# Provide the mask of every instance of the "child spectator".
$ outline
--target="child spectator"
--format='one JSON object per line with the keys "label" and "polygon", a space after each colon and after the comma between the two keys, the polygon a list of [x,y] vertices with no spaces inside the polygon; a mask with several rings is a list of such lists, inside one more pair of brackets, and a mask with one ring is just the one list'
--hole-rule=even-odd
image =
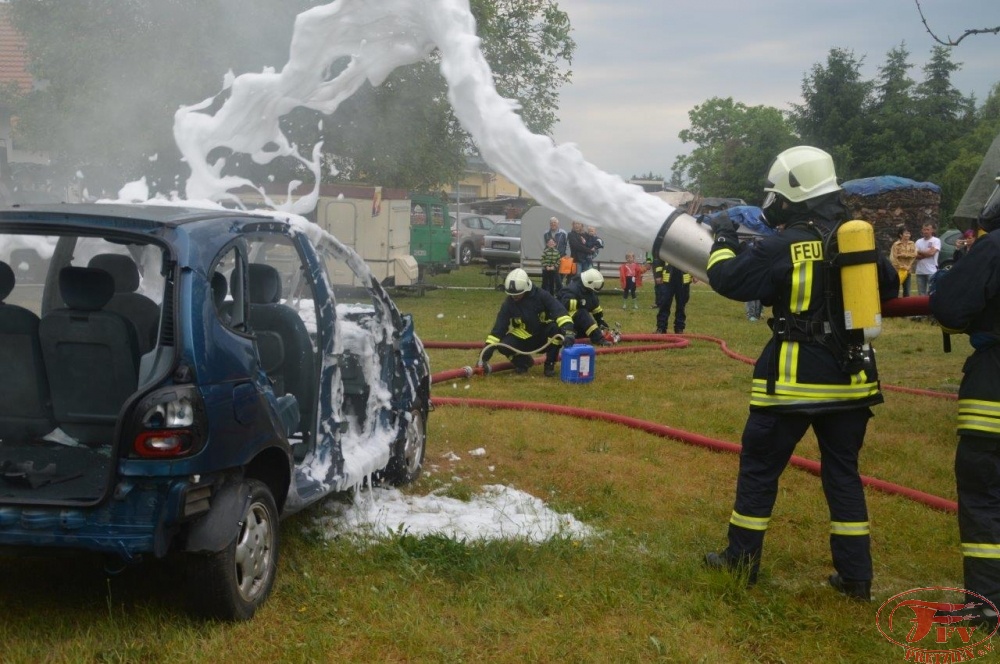
{"label": "child spectator", "polygon": [[631,295],[633,305],[633,309],[638,309],[638,305],[636,297],[636,289],[642,285],[642,275],[645,271],[645,267],[635,261],[635,255],[627,252],[625,262],[620,267],[619,271],[620,275],[621,286],[623,290],[623,300],[622,309],[626,309],[629,296]]}
{"label": "child spectator", "polygon": [[558,271],[560,259],[562,256],[557,247],[556,241],[550,238],[547,242],[547,246],[543,251],[541,256],[542,276],[542,289],[554,295],[558,293],[559,286],[558,281],[559,272]]}
{"label": "child spectator", "polygon": [[587,233],[586,240],[587,246],[591,251],[590,258],[591,264],[595,260],[600,250],[603,249],[605,243],[597,234],[596,227],[590,225],[587,229]]}

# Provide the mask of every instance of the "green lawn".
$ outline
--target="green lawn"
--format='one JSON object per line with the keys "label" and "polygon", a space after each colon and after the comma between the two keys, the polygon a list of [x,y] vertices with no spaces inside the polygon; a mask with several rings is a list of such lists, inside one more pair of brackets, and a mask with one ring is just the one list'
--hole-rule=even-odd
{"label": "green lawn", "polygon": [[[445,486],[455,496],[472,494],[480,485],[502,483],[531,493],[597,528],[603,536],[586,542],[555,540],[537,547],[517,542],[466,543],[441,538],[400,536],[371,546],[321,538],[314,523],[318,507],[285,522],[281,565],[274,595],[251,624],[202,623],[183,612],[182,571],[169,563],[144,565],[108,579],[93,558],[0,558],[0,662],[217,662],[276,661],[415,662],[622,662],[669,661],[740,662],[894,661],[904,654],[879,634],[874,617],[880,603],[899,592],[923,586],[962,586],[956,518],[896,496],[868,491],[876,575],[872,605],[853,603],[829,590],[828,514],[817,477],[792,467],[785,473],[768,537],[760,583],[752,590],[700,567],[702,553],[723,547],[735,483],[738,458],[608,423],[537,413],[441,406],[430,414],[425,476],[408,491],[423,493]],[[594,382],[573,385],[542,377],[539,366],[523,377],[507,372],[436,384],[431,395],[567,404],[627,415],[737,443],[747,411],[751,367],[728,357],[711,341],[693,339],[685,349],[598,356]],[[886,403],[877,408],[862,455],[862,473],[952,499],[955,401],[886,391]],[[489,288],[479,265],[434,278],[426,295],[396,297],[401,310],[413,313],[424,341],[484,341],[503,295]],[[940,329],[928,323],[888,319],[876,344],[883,383],[955,392],[968,346],[960,336],[951,355],[942,354]],[[700,284],[693,286],[686,332],[723,339],[734,352],[754,358],[770,333],[764,324],[745,321],[741,303],[727,301]],[[651,283],[640,290],[641,309],[622,311],[619,292],[602,297],[608,320],[629,334],[654,331]],[[434,373],[475,363],[477,350],[429,350]],[[811,434],[797,449],[802,457],[819,458]],[[486,457],[465,455],[465,451],[485,447]],[[462,458],[452,463],[443,456],[452,450]]]}

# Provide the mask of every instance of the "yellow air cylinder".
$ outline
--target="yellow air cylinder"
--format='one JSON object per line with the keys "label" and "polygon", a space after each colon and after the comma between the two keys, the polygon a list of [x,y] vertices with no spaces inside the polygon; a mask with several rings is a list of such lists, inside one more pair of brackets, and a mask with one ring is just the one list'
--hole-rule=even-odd
{"label": "yellow air cylinder", "polygon": [[863,333],[865,343],[876,337],[881,333],[881,316],[875,248],[874,231],[870,223],[860,220],[853,220],[842,223],[837,232],[841,283],[844,312],[844,321],[846,330]]}

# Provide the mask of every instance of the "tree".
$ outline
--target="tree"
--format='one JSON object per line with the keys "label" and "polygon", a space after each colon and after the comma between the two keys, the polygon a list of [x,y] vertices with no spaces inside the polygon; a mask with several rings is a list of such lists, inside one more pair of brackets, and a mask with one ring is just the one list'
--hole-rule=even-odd
{"label": "tree", "polygon": [[872,133],[870,140],[872,147],[869,159],[860,169],[863,174],[905,174],[909,168],[909,154],[915,145],[919,145],[925,138],[922,130],[917,126],[916,107],[913,97],[914,81],[908,74],[913,65],[909,61],[909,52],[903,43],[887,52],[885,64],[879,68],[871,111]]}
{"label": "tree", "polygon": [[[331,154],[330,160],[343,179],[425,190],[457,179],[464,170],[466,157],[477,150],[446,102],[446,86],[435,55],[430,60],[396,71],[378,88],[364,87],[343,105],[324,126],[324,149]],[[570,20],[553,0],[473,0],[470,7],[476,19],[484,55],[491,66],[498,94],[518,101],[521,117],[531,132],[548,134],[555,123],[559,88],[570,80],[571,72],[562,65],[570,62],[576,45],[569,36]]]}
{"label": "tree", "polygon": [[46,86],[28,95],[18,107],[18,137],[34,149],[47,152],[68,173],[83,172],[87,185],[112,186],[151,172],[161,190],[175,189],[180,165],[172,135],[173,115],[179,104],[195,102],[218,93],[226,70],[235,72],[258,71],[287,57],[288,39],[295,14],[313,3],[302,0],[275,3],[268,0],[131,0],[126,2],[109,0],[13,0],[11,6],[14,23],[26,38],[31,71]]}
{"label": "tree", "polygon": [[863,60],[856,57],[851,50],[833,48],[829,52],[825,66],[817,63],[803,80],[802,89],[803,105],[793,105],[792,115],[795,127],[805,143],[824,149],[833,156],[840,176],[845,179],[856,177],[870,150],[867,139],[872,133],[869,111],[872,101],[873,83],[862,79],[860,70]]}
{"label": "tree", "polygon": [[[910,148],[909,155],[912,172],[908,176],[917,179],[936,181],[942,174],[947,165],[956,157],[958,150],[957,140],[972,130],[975,123],[975,103],[973,98],[963,96],[951,82],[951,75],[961,67],[952,61],[950,48],[936,46],[932,48],[931,58],[923,68],[924,80],[916,86],[915,97],[916,121],[922,129],[924,139]],[[942,196],[942,210],[958,202]]]}
{"label": "tree", "polygon": [[[103,171],[107,185],[118,185],[144,174],[151,174],[155,191],[177,190],[188,169],[181,162],[172,138],[173,115],[178,106],[217,96],[220,104],[227,94],[218,92],[227,69],[238,74],[284,65],[295,15],[326,0],[10,0],[14,22],[27,40],[33,74],[48,86],[27,96],[18,106],[18,138],[33,149],[46,151],[71,174],[81,170],[89,179]],[[328,163],[341,169],[341,176],[388,186],[424,188],[454,179],[472,145],[447,106],[443,79],[432,61],[395,71],[378,90],[368,86],[329,119],[296,111],[281,120],[290,137],[306,154],[310,145],[323,138]],[[566,67],[576,46],[569,36],[569,19],[553,0],[473,0],[473,7],[487,60],[494,69],[498,91],[520,102],[522,116],[533,131],[546,133],[554,124],[559,89],[572,75]],[[226,159],[224,171],[259,177],[264,170],[245,156],[217,154]],[[291,177],[297,163],[272,163],[267,173],[279,179]]]}
{"label": "tree", "polygon": [[942,189],[942,209],[946,217],[950,216],[961,199],[980,166],[986,153],[996,136],[1000,134],[1000,83],[996,83],[982,106],[975,112],[975,128],[954,140],[955,154],[935,181]]}
{"label": "tree", "polygon": [[791,125],[779,109],[765,106],[749,107],[732,99],[715,97],[689,111],[690,128],[680,131],[679,138],[686,143],[690,142],[697,145],[689,155],[681,155],[674,161],[672,182],[689,182],[688,187],[707,195],[738,197],[750,201],[761,199],[763,183],[768,167],[778,153],[798,143]]}

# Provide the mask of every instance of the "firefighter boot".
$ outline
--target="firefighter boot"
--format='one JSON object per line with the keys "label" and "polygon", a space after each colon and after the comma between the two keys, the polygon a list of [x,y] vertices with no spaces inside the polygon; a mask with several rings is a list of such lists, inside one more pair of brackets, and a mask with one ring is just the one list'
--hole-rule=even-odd
{"label": "firefighter boot", "polygon": [[751,558],[733,558],[724,551],[720,553],[710,552],[704,555],[704,566],[710,569],[725,571],[738,578],[744,579],[748,587],[757,584],[759,562]]}
{"label": "firefighter boot", "polygon": [[839,574],[834,574],[829,577],[829,582],[832,587],[840,593],[852,599],[868,602],[871,602],[871,581],[852,581],[843,579]]}
{"label": "firefighter boot", "polygon": [[514,372],[517,374],[524,374],[528,372],[529,368],[533,365],[533,361],[531,357],[527,355],[522,355],[518,354],[511,360],[514,367]]}
{"label": "firefighter boot", "polygon": [[546,361],[543,368],[543,373],[545,377],[554,377],[555,373],[554,363]]}

